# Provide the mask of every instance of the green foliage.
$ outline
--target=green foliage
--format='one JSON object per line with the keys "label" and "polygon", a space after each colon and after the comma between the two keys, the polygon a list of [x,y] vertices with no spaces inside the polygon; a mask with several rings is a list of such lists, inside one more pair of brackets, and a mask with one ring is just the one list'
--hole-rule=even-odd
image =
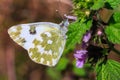
{"label": "green foliage", "polygon": [[61,80],[61,71],[65,70],[67,67],[69,61],[66,57],[62,57],[56,66],[52,68],[47,68],[46,73],[47,71],[47,73],[52,79],[53,80]]}
{"label": "green foliage", "polygon": [[61,70],[65,70],[69,61],[67,58],[63,57],[62,57],[58,63],[55,68],[60,71]]}
{"label": "green foliage", "polygon": [[120,80],[120,63],[117,62],[113,60],[108,60],[106,64],[99,64],[99,62],[96,66],[97,78],[97,80]]}
{"label": "green foliage", "polygon": [[80,20],[85,20],[83,19],[89,16],[88,12],[89,14],[90,12],[90,8],[93,4],[93,0],[73,0],[73,5],[74,3],[73,9],[74,15],[75,13],[76,17],[77,15]]}
{"label": "green foliage", "polygon": [[113,10],[116,12],[120,12],[120,4],[118,4],[116,8]]}
{"label": "green foliage", "polygon": [[107,36],[109,41],[111,41],[113,43],[120,44],[120,23],[115,23],[117,24],[112,24],[108,26],[107,27],[105,30]]}
{"label": "green foliage", "polygon": [[106,2],[108,2],[113,9],[117,7],[118,7],[119,3],[120,5],[120,0],[106,0]]}
{"label": "green foliage", "polygon": [[71,23],[68,29],[67,36],[68,36],[66,46],[66,50],[67,52],[72,49],[74,49],[75,46],[78,42],[80,45],[81,41],[81,40],[86,31],[89,30],[92,24],[92,21],[87,21],[86,23],[84,22],[85,23],[77,22]]}
{"label": "green foliage", "polygon": [[52,79],[53,80],[60,80],[61,76],[60,77],[60,72],[58,71],[54,68],[47,68],[46,73],[47,71],[47,73]]}
{"label": "green foliage", "polygon": [[94,3],[94,5],[90,8],[93,10],[97,10],[103,7],[105,2],[105,0],[95,0]]}
{"label": "green foliage", "polygon": [[74,74],[78,75],[79,76],[85,76],[86,74],[85,69],[83,68],[78,68],[75,66],[75,62],[73,62],[73,66],[74,64],[73,69]]}
{"label": "green foliage", "polygon": [[[107,38],[112,44],[120,44],[120,11],[120,0],[73,0],[74,6],[73,11],[76,16],[77,14],[78,20],[81,22],[75,22],[71,24],[70,25],[68,29],[69,30],[67,34],[68,36],[66,47],[68,51],[71,49],[73,49],[77,43],[80,44],[83,36],[85,34],[86,30],[89,30],[91,26],[91,25],[93,25],[91,29],[93,28],[97,30],[92,30],[90,31],[95,31],[94,35],[99,35],[97,36],[102,39],[103,39],[103,35],[105,37],[105,41],[107,42]],[[107,62],[106,63],[100,63],[100,60],[102,59],[103,62],[105,61],[103,60],[107,58],[105,56],[101,56],[103,57],[98,60],[98,61],[95,68],[97,73],[97,80],[120,80],[120,63],[117,62],[113,60],[107,60]],[[74,73],[80,76],[85,74],[83,69],[79,69],[74,66],[73,69]],[[107,43],[108,47],[106,49],[102,47],[97,44],[94,44],[105,50],[107,51],[101,51],[104,53],[101,55],[109,55],[108,51],[108,48],[112,47],[108,44]],[[98,30],[103,31],[105,31],[105,35],[103,34],[102,33],[102,38],[97,32]],[[90,12],[90,15],[88,15],[87,16],[86,11]],[[108,19],[108,21],[106,22],[103,21],[104,19]],[[101,17],[103,20],[101,20],[97,17]],[[94,55],[97,57],[99,57],[99,55]],[[94,21],[93,24],[92,24],[92,20]],[[108,16],[110,18],[105,18]],[[103,12],[102,9],[105,9]],[[87,24],[89,23],[89,27]],[[94,36],[92,37],[94,40]],[[93,44],[92,43],[88,43],[91,44]],[[87,21],[89,22],[85,22],[86,21]],[[106,23],[108,24],[103,24]],[[96,42],[98,43],[97,40]],[[92,40],[90,41],[92,42]]]}
{"label": "green foliage", "polygon": [[113,17],[116,23],[120,23],[120,12],[117,12],[113,14]]}
{"label": "green foliage", "polygon": [[84,68],[77,68],[75,65],[73,68],[73,71],[76,75],[81,76],[85,76],[86,75],[85,70]]}

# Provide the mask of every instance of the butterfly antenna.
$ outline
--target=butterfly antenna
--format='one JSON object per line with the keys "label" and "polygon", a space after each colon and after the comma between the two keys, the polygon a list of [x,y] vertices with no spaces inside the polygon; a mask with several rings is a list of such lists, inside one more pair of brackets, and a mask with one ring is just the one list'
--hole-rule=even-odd
{"label": "butterfly antenna", "polygon": [[60,26],[64,26],[65,27],[69,26],[70,21],[72,21],[72,22],[77,20],[77,17],[64,14],[64,18],[65,17],[63,21],[60,23]]}
{"label": "butterfly antenna", "polygon": [[61,9],[60,11],[61,2],[62,1],[58,0],[57,5],[58,5],[58,9],[56,11],[58,14],[62,19],[62,22],[59,24],[62,28],[62,26],[67,27],[69,24],[69,20],[76,21],[77,19],[77,17],[73,16],[72,16],[65,14],[63,16],[59,13],[61,12],[62,13]]}

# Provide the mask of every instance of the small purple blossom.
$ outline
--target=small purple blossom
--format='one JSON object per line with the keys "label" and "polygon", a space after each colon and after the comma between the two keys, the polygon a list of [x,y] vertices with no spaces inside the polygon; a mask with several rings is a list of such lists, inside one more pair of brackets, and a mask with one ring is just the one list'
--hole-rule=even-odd
{"label": "small purple blossom", "polygon": [[84,64],[87,57],[87,54],[85,54],[89,51],[85,50],[77,50],[75,54],[74,55],[75,59],[76,57],[76,65],[78,68],[82,68]]}
{"label": "small purple blossom", "polygon": [[87,43],[90,39],[91,37],[91,32],[90,31],[86,33],[83,38],[83,42]]}

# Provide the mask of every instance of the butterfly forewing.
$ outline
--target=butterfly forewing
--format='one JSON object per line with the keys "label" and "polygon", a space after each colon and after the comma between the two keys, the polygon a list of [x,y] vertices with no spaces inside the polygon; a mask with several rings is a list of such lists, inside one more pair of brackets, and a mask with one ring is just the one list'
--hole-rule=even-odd
{"label": "butterfly forewing", "polygon": [[8,31],[9,34],[12,39],[21,46],[27,50],[30,57],[34,62],[50,66],[52,66],[56,65],[56,64],[61,56],[64,49],[65,43],[66,41],[60,30],[60,26],[57,24],[45,22],[41,22],[39,23],[27,24],[23,24],[11,27]]}

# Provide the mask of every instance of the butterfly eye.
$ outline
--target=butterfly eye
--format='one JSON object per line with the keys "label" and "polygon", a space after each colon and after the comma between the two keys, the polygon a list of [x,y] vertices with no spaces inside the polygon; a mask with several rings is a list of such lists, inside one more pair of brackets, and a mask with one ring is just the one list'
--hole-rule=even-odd
{"label": "butterfly eye", "polygon": [[30,34],[36,34],[36,30],[34,25],[31,25],[29,30]]}

